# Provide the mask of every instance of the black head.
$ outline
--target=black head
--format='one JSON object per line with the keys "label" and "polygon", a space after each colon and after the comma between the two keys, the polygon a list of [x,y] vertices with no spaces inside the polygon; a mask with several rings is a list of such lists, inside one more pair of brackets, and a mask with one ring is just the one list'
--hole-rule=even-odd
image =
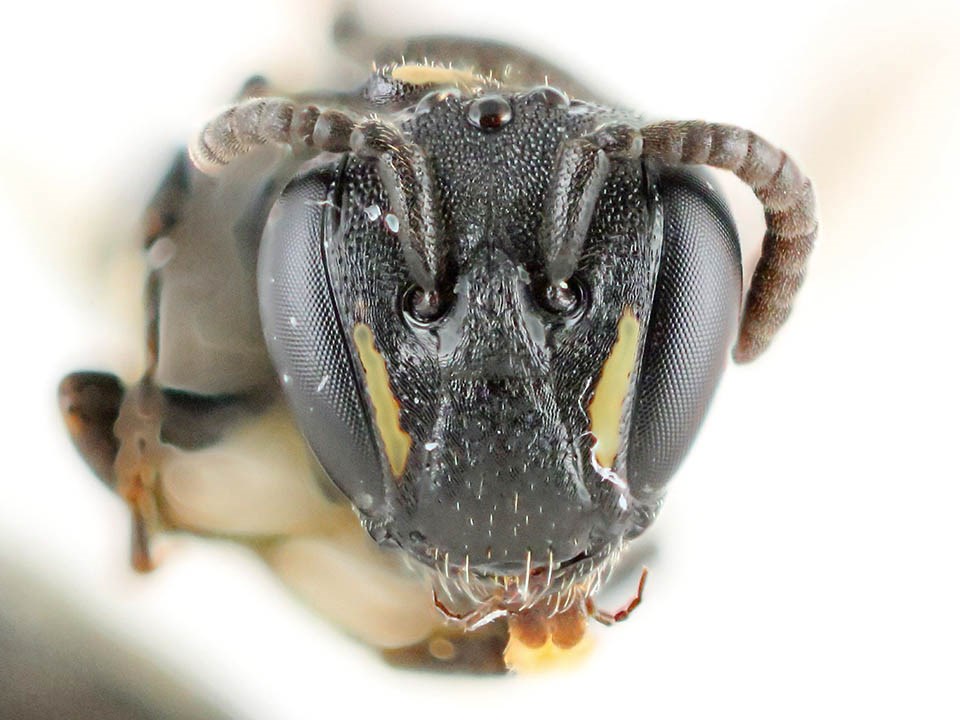
{"label": "black head", "polygon": [[[728,213],[708,184],[688,172],[665,170],[643,159],[615,161],[592,188],[585,180],[581,197],[551,198],[559,173],[580,172],[561,161],[563,145],[618,115],[605,108],[569,101],[555,89],[461,97],[457,92],[435,92],[391,119],[419,160],[407,174],[427,200],[411,201],[403,171],[357,154],[321,155],[303,167],[276,204],[264,234],[260,262],[261,316],[274,361],[306,439],[331,477],[356,507],[372,536],[441,571],[469,595],[489,579],[522,578],[521,603],[576,582],[593,588],[624,540],[643,532],[657,512],[665,484],[691,443],[723,365],[739,311],[741,278],[738,244]],[[544,235],[549,213],[564,213],[584,230],[562,280],[558,282]],[[413,204],[421,236],[409,238]]]}

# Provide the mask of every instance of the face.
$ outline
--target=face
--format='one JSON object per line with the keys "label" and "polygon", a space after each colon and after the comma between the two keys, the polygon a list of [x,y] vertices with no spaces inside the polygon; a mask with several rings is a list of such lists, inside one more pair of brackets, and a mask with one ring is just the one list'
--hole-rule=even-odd
{"label": "face", "polygon": [[[375,163],[351,156],[322,156],[301,170],[273,209],[260,250],[260,310],[272,356],[303,432],[324,468],[357,509],[376,541],[396,546],[437,572],[446,589],[483,602],[495,584],[514,588],[518,604],[598,580],[625,539],[639,534],[654,517],[669,470],[653,470],[644,445],[663,418],[651,413],[650,392],[662,387],[642,384],[641,361],[655,339],[648,329],[663,319],[655,303],[663,256],[665,211],[656,170],[637,160],[616,164],[600,190],[574,273],[560,289],[548,283],[541,228],[561,142],[595,126],[599,109],[542,90],[468,100],[436,93],[396,121],[427,158],[436,191],[436,208],[430,219],[440,271],[433,293],[418,287],[398,221]],[[710,343],[708,377],[689,379],[710,396],[739,306],[739,256],[732,250],[723,268],[724,326]],[[706,400],[682,427],[681,457],[698,423]],[[658,348],[647,369],[671,362]],[[732,231],[725,246],[737,246]]]}

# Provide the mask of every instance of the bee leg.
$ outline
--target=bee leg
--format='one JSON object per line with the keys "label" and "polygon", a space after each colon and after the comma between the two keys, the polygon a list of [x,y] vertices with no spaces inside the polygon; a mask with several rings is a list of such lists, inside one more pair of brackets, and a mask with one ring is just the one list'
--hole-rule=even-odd
{"label": "bee leg", "polygon": [[[291,425],[273,387],[234,395],[204,395],[160,387],[149,372],[125,394],[114,427],[118,445],[113,471],[115,491],[130,505],[134,520],[133,566],[142,572],[153,568],[148,546],[150,535],[163,530],[180,530],[221,537],[280,533],[304,525],[323,495],[311,483],[308,451],[298,452],[302,441],[286,428]],[[295,473],[299,481],[288,488],[278,487],[278,473]],[[267,456],[282,451],[282,457],[273,459],[273,474],[264,474]],[[270,497],[271,487],[290,499],[286,504]]]}
{"label": "bee leg", "polygon": [[137,572],[150,572],[155,566],[150,553],[149,538],[160,527],[160,516],[154,491],[158,482],[162,451],[160,445],[160,396],[148,373],[140,382],[128,389],[119,408],[114,432],[118,445],[113,467],[114,489],[129,506],[132,514],[131,551],[131,565]]}
{"label": "bee leg", "polygon": [[[117,462],[124,449],[124,443],[115,433],[115,427],[128,397],[121,382],[114,376],[106,373],[78,372],[69,375],[62,380],[59,387],[59,403],[64,420],[74,444],[83,458],[99,479],[116,491],[126,500],[132,509],[131,564],[137,570],[143,572],[153,568],[148,549],[148,517],[153,517],[155,509],[145,489],[152,485],[152,481],[144,476],[144,469],[139,467],[132,475],[121,471],[118,475],[118,466],[124,468],[126,464]],[[124,456],[131,454],[128,448]]]}
{"label": "bee leg", "polygon": [[123,384],[112,374],[92,372],[75,372],[65,377],[59,385],[58,394],[60,410],[74,445],[87,464],[100,480],[112,487],[114,482],[113,467],[119,445],[113,430],[124,394]]}
{"label": "bee leg", "polygon": [[400,648],[381,650],[386,661],[392,665],[409,669],[442,672],[480,674],[501,674],[507,671],[504,654],[509,637],[507,622],[503,618],[471,632],[447,625],[442,626],[421,642]]}
{"label": "bee leg", "polygon": [[[118,411],[114,430],[117,447],[112,479],[114,488],[132,508],[134,521],[132,561],[135,568],[144,571],[154,566],[148,550],[148,536],[160,530],[180,528],[215,533],[236,529],[223,523],[230,514],[231,487],[236,488],[238,463],[228,465],[211,455],[224,442],[257,421],[276,402],[277,383],[262,336],[256,299],[255,261],[260,234],[275,193],[273,171],[286,162],[283,150],[267,149],[241,160],[212,180],[193,168],[185,151],[177,156],[145,213],[143,242],[149,272],[146,289],[146,375],[127,389]],[[216,480],[227,490],[208,502],[199,496]],[[262,79],[249,80],[241,93],[255,95],[265,89]]]}

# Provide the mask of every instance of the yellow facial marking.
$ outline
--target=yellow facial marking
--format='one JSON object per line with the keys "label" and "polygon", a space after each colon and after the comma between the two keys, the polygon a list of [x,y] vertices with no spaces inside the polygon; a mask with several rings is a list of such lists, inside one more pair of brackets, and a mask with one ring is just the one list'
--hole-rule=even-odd
{"label": "yellow facial marking", "polygon": [[606,468],[612,468],[620,443],[620,430],[624,404],[630,389],[630,382],[635,363],[639,336],[639,323],[632,309],[628,307],[624,311],[618,323],[618,336],[603,366],[595,392],[588,409],[591,433],[597,438],[594,451],[597,461]]}
{"label": "yellow facial marking", "polygon": [[594,639],[589,633],[577,644],[571,648],[560,648],[549,638],[542,646],[535,648],[530,648],[512,634],[504,651],[504,662],[509,669],[522,673],[529,673],[576,667],[590,654],[594,645]]}
{"label": "yellow facial marking", "polygon": [[403,473],[408,457],[412,439],[400,426],[400,407],[391,389],[385,362],[382,356],[375,347],[373,333],[369,326],[359,323],[354,326],[353,336],[365,374],[367,391],[374,409],[375,425],[380,436],[394,477],[399,478]]}
{"label": "yellow facial marking", "polygon": [[480,82],[480,78],[468,71],[429,65],[413,64],[405,64],[397,67],[392,71],[392,77],[397,80],[417,86],[428,85],[453,85],[466,88],[476,87]]}

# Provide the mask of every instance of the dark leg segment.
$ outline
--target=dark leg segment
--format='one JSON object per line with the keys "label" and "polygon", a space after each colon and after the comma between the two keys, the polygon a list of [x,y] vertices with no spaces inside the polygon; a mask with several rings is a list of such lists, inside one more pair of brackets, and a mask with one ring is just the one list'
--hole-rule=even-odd
{"label": "dark leg segment", "polygon": [[621,622],[627,619],[640,604],[642,600],[642,596],[648,573],[648,569],[644,566],[639,580],[637,590],[633,598],[625,605],[613,613],[596,608],[592,600],[588,598],[587,603],[587,611],[590,616],[602,624],[608,626]]}
{"label": "dark leg segment", "polygon": [[89,372],[77,372],[69,375],[61,381],[58,392],[60,409],[74,445],[88,465],[102,482],[110,486],[114,483],[113,465],[120,445],[113,430],[124,395],[124,388],[121,382],[112,374]]}
{"label": "dark leg segment", "polygon": [[122,445],[114,430],[126,397],[123,385],[115,376],[103,373],[82,372],[69,375],[60,383],[59,402],[64,419],[75,446],[96,475],[125,499],[132,508],[131,563],[136,570],[143,572],[153,569],[148,547],[148,529],[144,511],[147,487],[142,482],[130,483],[116,473],[116,460]]}

